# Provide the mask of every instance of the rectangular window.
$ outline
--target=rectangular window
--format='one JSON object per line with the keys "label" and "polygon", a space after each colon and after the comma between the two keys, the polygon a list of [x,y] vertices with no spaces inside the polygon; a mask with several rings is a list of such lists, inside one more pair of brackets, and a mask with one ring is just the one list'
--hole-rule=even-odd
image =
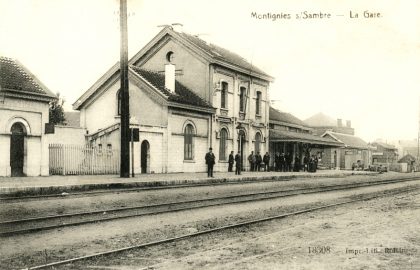
{"label": "rectangular window", "polygon": [[260,115],[261,113],[261,93],[262,92],[258,91],[255,93],[257,94],[256,101],[256,115]]}
{"label": "rectangular window", "polygon": [[240,87],[240,102],[239,106],[240,112],[244,112],[245,110],[246,94],[246,88],[244,87]]}
{"label": "rectangular window", "polygon": [[222,82],[221,97],[221,108],[227,108],[227,103],[228,87],[228,83],[224,82]]}

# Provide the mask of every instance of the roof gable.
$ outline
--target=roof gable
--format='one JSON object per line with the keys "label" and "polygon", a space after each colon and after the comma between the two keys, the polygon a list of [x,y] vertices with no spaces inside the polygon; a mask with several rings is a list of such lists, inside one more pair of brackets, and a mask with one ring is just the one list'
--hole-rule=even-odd
{"label": "roof gable", "polygon": [[282,112],[273,108],[270,105],[269,112],[269,120],[272,121],[270,120],[278,121],[290,124],[299,126],[306,129],[310,129],[307,126],[303,121],[291,114],[290,113]]}
{"label": "roof gable", "polygon": [[141,58],[147,54],[151,50],[164,38],[168,36],[178,41],[183,45],[194,51],[210,63],[216,64],[227,67],[231,69],[269,81],[273,81],[275,79],[237,54],[214,44],[210,44],[201,39],[196,36],[191,35],[184,32],[178,32],[173,30],[172,27],[167,26],[161,31],[142,49],[128,62],[131,64],[137,64]]}
{"label": "roof gable", "polygon": [[44,101],[47,97],[47,101],[58,98],[43,84],[25,67],[21,63],[16,60],[10,58],[4,57],[0,57],[0,92],[17,94],[22,97],[28,96],[35,100],[37,96]]}
{"label": "roof gable", "polygon": [[324,137],[330,137],[336,140],[345,144],[345,146],[351,148],[368,149],[368,145],[365,141],[360,138],[353,135],[351,135],[327,131],[321,136]]}
{"label": "roof gable", "polygon": [[198,106],[199,107],[213,109],[213,107],[202,99],[191,90],[179,82],[175,80],[175,93],[170,92],[165,86],[165,79],[163,74],[153,71],[139,68],[134,66],[130,66],[130,69],[138,75],[143,79],[149,83],[156,89],[162,93],[166,97],[168,101],[186,105]]}

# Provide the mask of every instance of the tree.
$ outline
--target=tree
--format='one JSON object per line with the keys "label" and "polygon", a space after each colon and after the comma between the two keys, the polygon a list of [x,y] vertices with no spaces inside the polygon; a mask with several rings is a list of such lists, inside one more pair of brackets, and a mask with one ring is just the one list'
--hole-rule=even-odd
{"label": "tree", "polygon": [[55,125],[59,124],[63,124],[64,125],[66,120],[65,118],[63,106],[65,100],[60,97],[60,93],[57,93],[57,99],[55,100],[50,103],[49,114],[49,123],[51,123]]}

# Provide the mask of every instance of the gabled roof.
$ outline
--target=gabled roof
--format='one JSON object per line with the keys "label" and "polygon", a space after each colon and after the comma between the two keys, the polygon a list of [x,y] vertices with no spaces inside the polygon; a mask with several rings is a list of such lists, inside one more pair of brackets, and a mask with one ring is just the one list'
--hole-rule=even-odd
{"label": "gabled roof", "polygon": [[211,63],[220,65],[250,75],[269,81],[273,81],[275,79],[263,71],[237,54],[219,46],[209,43],[193,35],[183,32],[177,32],[172,27],[168,26],[162,30],[141,50],[128,62],[132,64],[137,64],[138,60],[157,44],[162,38],[169,35],[171,37],[179,41],[183,44],[192,49],[197,51]]}
{"label": "gabled roof", "polygon": [[396,150],[397,149],[394,145],[386,144],[388,143],[378,142],[374,142],[370,144],[374,145],[378,145],[386,149]]}
{"label": "gabled roof", "polygon": [[175,102],[180,104],[191,105],[200,107],[213,109],[213,107],[197,95],[191,90],[179,82],[175,80],[175,92],[173,93],[166,89],[165,84],[165,79],[164,74],[153,71],[139,68],[134,66],[130,66],[130,69],[147,81],[168,98],[168,102],[169,101]]}
{"label": "gabled roof", "polygon": [[360,138],[353,135],[350,135],[346,134],[327,131],[320,137],[325,137],[329,136],[335,139],[336,141],[341,142],[346,146],[344,147],[353,148],[364,149],[368,149],[368,145],[365,141]]}
{"label": "gabled roof", "polygon": [[[211,105],[202,99],[191,90],[179,82],[175,80],[175,93],[171,93],[168,89],[165,88],[165,81],[164,74],[149,70],[139,68],[133,65],[129,65],[129,73],[132,72],[139,78],[151,86],[163,96],[167,99],[171,106],[178,104],[178,107],[187,106],[191,109],[191,105],[208,112],[214,112],[215,110]],[[119,73],[119,63],[117,63],[111,68],[91,87],[73,104],[73,109],[80,110],[88,101],[96,98],[96,97],[101,95],[101,87],[112,78],[116,78]]]}
{"label": "gabled roof", "polygon": [[282,122],[286,124],[290,124],[299,126],[306,129],[309,129],[305,123],[303,121],[291,114],[290,113],[282,112],[271,107],[269,109],[269,120],[272,121],[277,121]]}
{"label": "gabled roof", "polygon": [[27,98],[46,101],[52,100],[58,98],[27,69],[19,62],[17,60],[5,57],[0,57],[0,92],[5,94],[9,94],[18,97]]}
{"label": "gabled roof", "polygon": [[344,144],[335,140],[327,138],[320,137],[312,134],[306,133],[302,133],[279,130],[271,129],[269,131],[269,138],[270,142],[299,142],[320,145],[322,145],[338,147],[342,147],[345,145]]}
{"label": "gabled roof", "polygon": [[408,154],[404,156],[399,160],[398,159],[398,163],[411,163],[412,161],[416,162],[417,159],[412,155],[410,154]]}
{"label": "gabled roof", "polygon": [[320,112],[312,116],[305,120],[303,121],[307,124],[306,125],[313,127],[320,127],[333,126],[337,126],[337,122],[331,117],[322,113],[323,112]]}
{"label": "gabled roof", "polygon": [[209,54],[214,58],[234,65],[256,73],[271,77],[269,75],[239,55],[219,46],[207,42],[201,39],[196,36],[191,35],[181,31],[180,35],[187,39],[195,45]]}

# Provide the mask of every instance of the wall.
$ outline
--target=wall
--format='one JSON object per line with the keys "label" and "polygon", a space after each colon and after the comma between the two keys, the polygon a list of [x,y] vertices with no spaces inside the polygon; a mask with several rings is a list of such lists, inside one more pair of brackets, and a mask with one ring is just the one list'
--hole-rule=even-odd
{"label": "wall", "polygon": [[[210,117],[206,118],[201,115],[193,113],[178,111],[180,110],[171,110],[170,112],[167,138],[168,150],[168,172],[202,172],[206,171],[205,159],[204,159],[209,147],[209,142],[208,138],[209,132],[209,125]],[[184,160],[184,128],[187,123],[191,123],[195,128],[195,135],[193,139],[193,160]],[[216,163],[217,161],[217,155],[216,157]]]}
{"label": "wall", "polygon": [[[89,105],[81,110],[81,125],[88,130],[90,135],[91,134],[121,121],[117,111],[118,105],[117,93],[120,88],[120,81],[117,80],[99,97]],[[138,84],[134,84],[132,79],[129,84],[130,102],[130,113],[131,117],[134,117],[136,122],[145,125],[153,125],[162,126],[167,124],[166,110],[164,106],[151,99],[149,95],[144,90],[140,88]]]}
{"label": "wall", "polygon": [[209,88],[208,83],[209,69],[208,64],[198,58],[198,55],[187,49],[176,41],[171,39],[166,41],[166,43],[147,59],[145,63],[142,63],[140,67],[155,71],[164,71],[165,67],[165,64],[167,64],[166,55],[169,51],[172,51],[174,56],[172,62],[175,66],[176,70],[176,80],[180,82],[189,88],[205,100],[209,101]]}
{"label": "wall", "polygon": [[57,125],[56,127],[55,125],[55,132],[54,134],[50,134],[44,135],[47,137],[49,145],[50,144],[57,144],[78,145],[85,145],[86,141],[85,137],[86,131],[84,128],[77,127],[73,127]]}

